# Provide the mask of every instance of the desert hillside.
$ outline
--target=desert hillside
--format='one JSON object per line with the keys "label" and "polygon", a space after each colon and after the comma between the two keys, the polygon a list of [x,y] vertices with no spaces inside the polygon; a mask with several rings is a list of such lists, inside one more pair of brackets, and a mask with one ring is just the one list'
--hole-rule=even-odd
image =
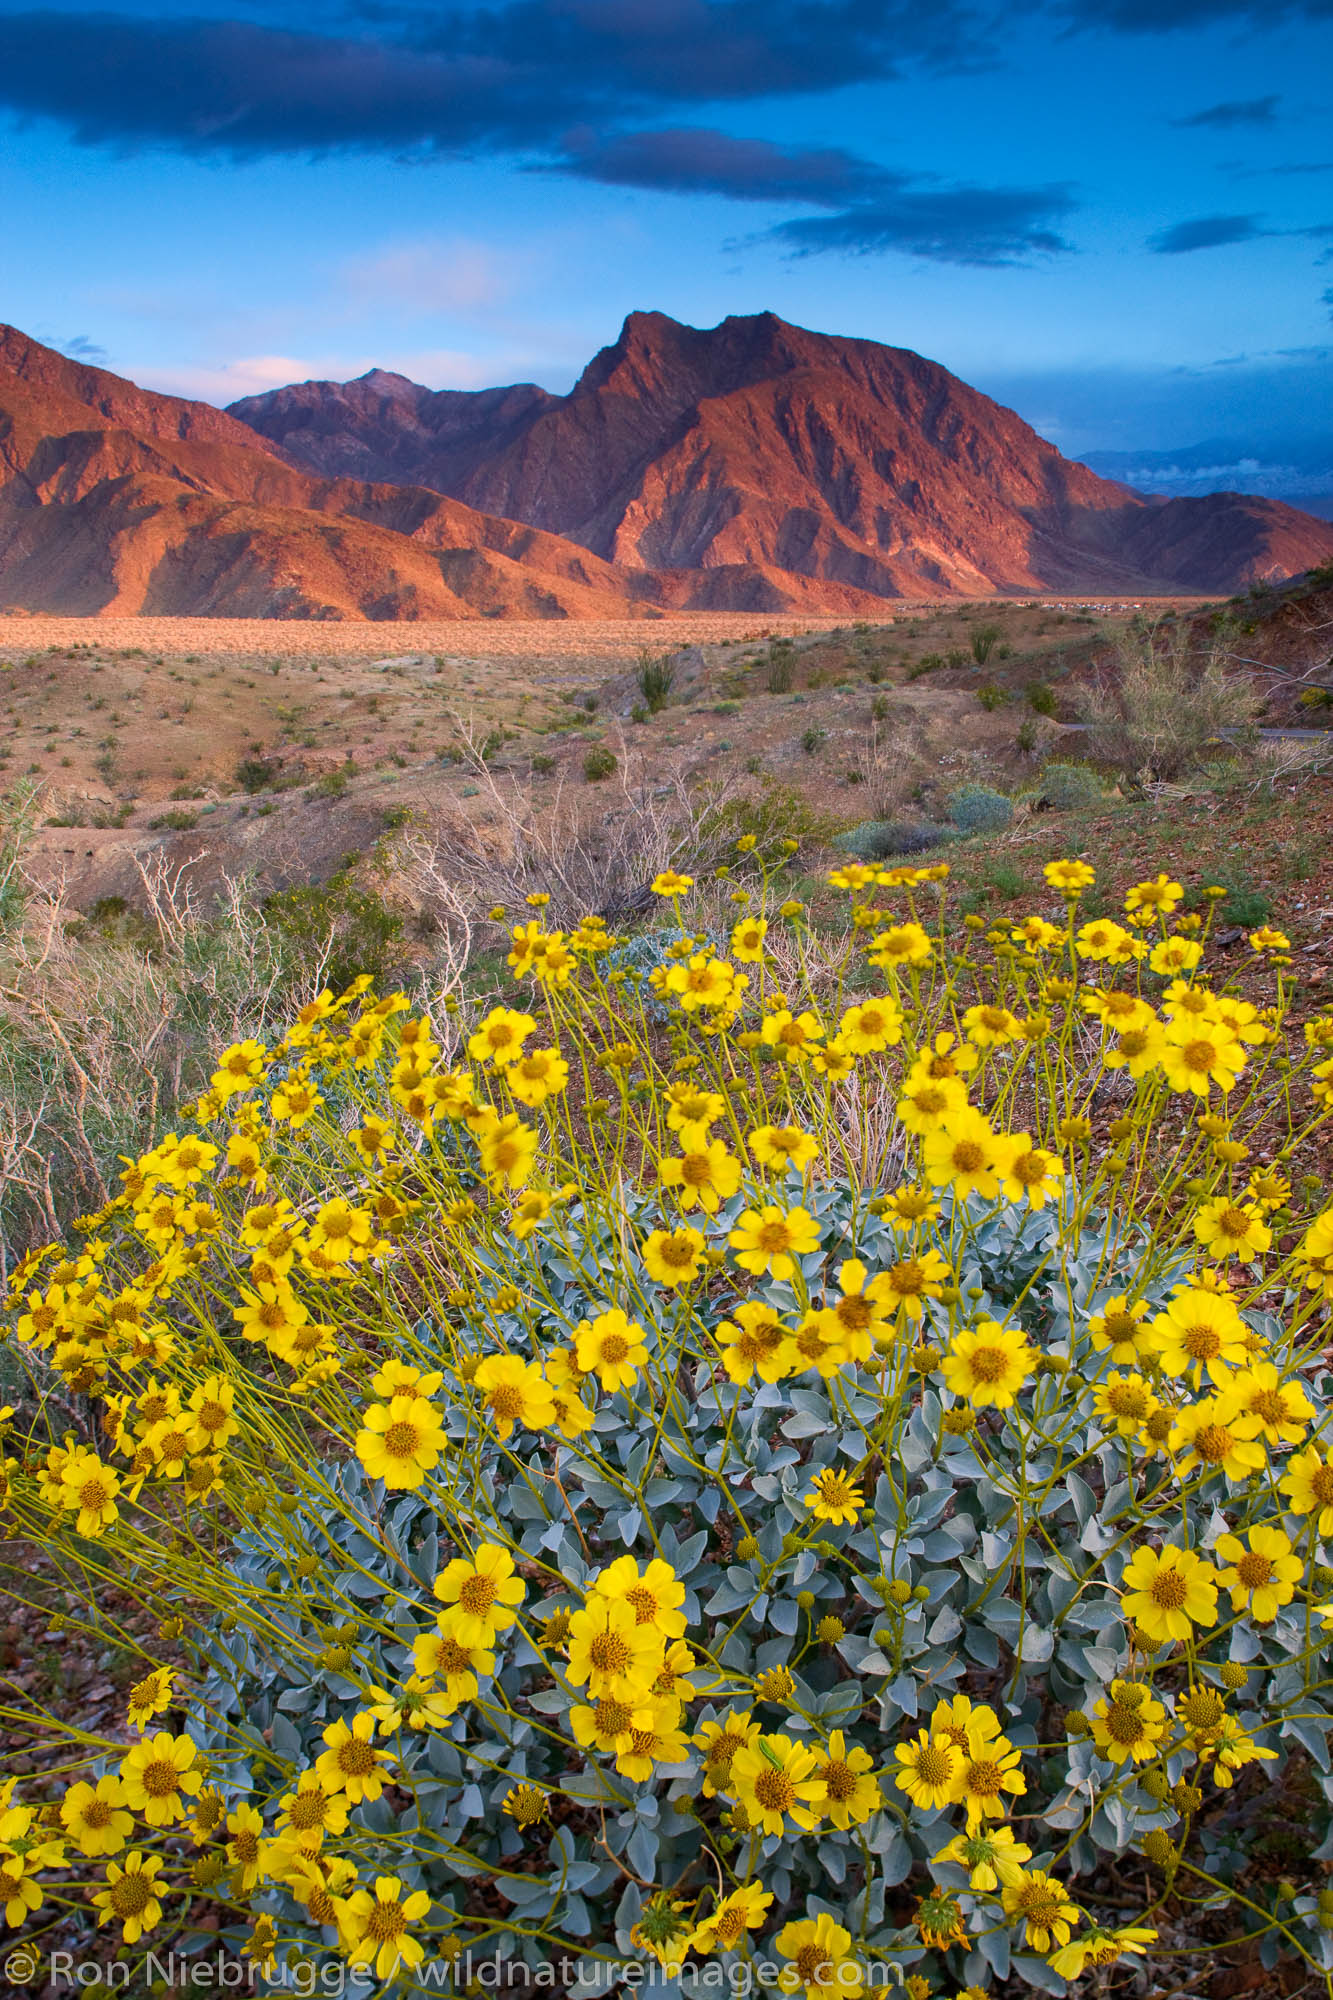
{"label": "desert hillside", "polygon": [[362,467],[448,493],[479,509],[561,534],[625,569],[758,571],[891,597],[1061,590],[1222,591],[1291,575],[1326,559],[1333,545],[1328,526],[1275,501],[1222,494],[1157,504],[1063,456],[1018,417],[921,355],[873,342],[808,332],[767,313],[727,319],[710,331],[685,326],[660,313],[635,313],[562,399],[527,386],[439,395],[378,370],[349,384],[311,382],[244,399],[230,410],[298,464],[327,474]]}

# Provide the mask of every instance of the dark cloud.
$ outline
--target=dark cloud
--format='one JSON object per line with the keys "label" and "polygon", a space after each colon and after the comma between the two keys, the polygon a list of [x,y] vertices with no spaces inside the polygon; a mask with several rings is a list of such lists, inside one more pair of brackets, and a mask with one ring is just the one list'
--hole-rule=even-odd
{"label": "dark cloud", "polygon": [[731,199],[806,203],[833,208],[906,184],[907,180],[843,150],[787,147],[765,140],[738,138],[712,129],[691,127],[633,132],[606,137],[583,131],[566,135],[564,156],[549,169],[604,183],[669,192],[720,195]]}
{"label": "dark cloud", "polygon": [[1274,122],[1280,98],[1275,94],[1255,99],[1224,102],[1214,105],[1187,117],[1170,121],[1180,129],[1201,128],[1229,129],[1237,126],[1255,124],[1268,124]]}
{"label": "dark cloud", "polygon": [[573,123],[600,124],[678,103],[812,93],[899,74],[912,62],[956,66],[959,49],[975,50],[976,36],[967,0],[941,0],[927,8],[911,0],[512,0],[512,4],[392,12],[356,21],[360,34],[339,34],[251,21],[44,10],[0,13],[0,105],[61,120],[85,143],[163,144],[240,156],[329,150],[454,152],[471,148],[545,147]]}
{"label": "dark cloud", "polygon": [[838,214],[794,219],[775,226],[766,236],[800,255],[834,252],[868,254],[896,251],[937,261],[978,266],[1012,265],[1035,255],[1067,252],[1073,247],[1050,226],[1077,206],[1067,188],[1057,186],[1032,189],[978,188],[902,190],[886,199],[852,207]]}
{"label": "dark cloud", "polygon": [[1324,21],[1333,18],[1333,0],[1054,0],[1054,6],[1076,26],[1132,33],[1166,33],[1228,23],[1266,27],[1290,20]]}
{"label": "dark cloud", "polygon": [[1252,215],[1207,216],[1183,222],[1161,232],[1151,239],[1149,247],[1158,254],[1178,254],[1250,241],[1275,233],[1260,226],[1261,218]]}

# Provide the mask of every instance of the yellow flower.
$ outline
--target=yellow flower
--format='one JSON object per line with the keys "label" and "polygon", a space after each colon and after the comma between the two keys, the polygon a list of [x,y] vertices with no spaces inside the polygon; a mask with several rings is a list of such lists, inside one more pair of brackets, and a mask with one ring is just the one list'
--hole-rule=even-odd
{"label": "yellow flower", "polygon": [[922,1144],[922,1163],[928,1179],[937,1186],[950,1186],[959,1200],[975,1193],[992,1200],[1000,1193],[998,1137],[983,1114],[969,1107],[950,1114],[945,1123],[927,1133]]}
{"label": "yellow flower", "polygon": [[1025,1198],[1033,1209],[1042,1209],[1048,1200],[1058,1196],[1065,1169],[1057,1156],[1036,1145],[1027,1133],[999,1136],[995,1143],[996,1165],[1000,1180],[1000,1190],[1006,1199],[1016,1202]]}
{"label": "yellow flower", "polygon": [[1152,1757],[1166,1733],[1166,1710],[1146,1686],[1118,1679],[1112,1681],[1108,1697],[1099,1698],[1092,1711],[1091,1722],[1094,1743],[1103,1756],[1119,1764],[1129,1760],[1136,1763]]}
{"label": "yellow flower", "polygon": [[1220,1396],[1213,1396],[1178,1411],[1167,1440],[1169,1450],[1178,1457],[1176,1476],[1184,1480],[1197,1471],[1220,1471],[1233,1483],[1242,1483],[1263,1469],[1266,1461],[1265,1447],[1252,1434],[1243,1437],[1236,1425],[1226,1420]]}
{"label": "yellow flower", "polygon": [[[900,1259],[875,1276],[866,1289],[866,1295],[874,1303],[894,1313],[903,1312],[910,1320],[921,1317],[925,1300],[938,1299],[943,1287],[949,1283],[952,1274],[937,1250],[927,1248],[914,1257]],[[843,1274],[849,1266],[843,1265]]]}
{"label": "yellow flower", "polygon": [[377,1876],[373,1893],[359,1888],[340,1906],[340,1931],[350,1947],[346,1959],[351,1966],[372,1968],[379,1979],[386,1980],[401,1966],[412,1972],[424,1959],[424,1946],[408,1934],[408,1926],[424,1917],[430,1909],[430,1895],[422,1889],[403,1897],[403,1883],[399,1877]]}
{"label": "yellow flower", "polygon": [[1257,1362],[1235,1375],[1217,1397],[1219,1420],[1229,1425],[1240,1438],[1262,1438],[1269,1447],[1300,1443],[1315,1412],[1301,1384],[1295,1380],[1283,1381],[1275,1363]]}
{"label": "yellow flower", "polygon": [[929,937],[921,925],[915,922],[909,922],[878,933],[871,939],[867,954],[868,962],[882,971],[893,972],[902,967],[912,967],[924,964],[932,957],[933,947]]}
{"label": "yellow flower", "polygon": [[89,1857],[111,1856],[122,1850],[133,1828],[133,1815],[123,1809],[126,1803],[124,1787],[118,1777],[107,1774],[94,1783],[82,1782],[74,1784],[65,1792],[60,1808],[62,1824],[83,1855]]}
{"label": "yellow flower", "polygon": [[874,1773],[874,1759],[859,1745],[848,1746],[843,1731],[833,1731],[813,1775],[824,1784],[827,1796],[824,1815],[835,1827],[843,1830],[863,1823],[881,1809],[883,1800],[879,1779]]}
{"label": "yellow flower", "polygon": [[981,1049],[1002,1045],[1017,1038],[1019,1031],[1018,1019],[1009,1009],[985,1003],[969,1007],[963,1015],[963,1025],[972,1044]]}
{"label": "yellow flower", "polygon": [[1248,942],[1255,953],[1286,951],[1290,949],[1290,939],[1282,932],[1265,924],[1249,934]]}
{"label": "yellow flower", "polygon": [[1183,886],[1160,871],[1157,877],[1137,883],[1126,894],[1124,905],[1126,913],[1137,919],[1146,919],[1154,912],[1163,917],[1171,916],[1183,898],[1184,892]]}
{"label": "yellow flower", "polygon": [[1108,1069],[1124,1068],[1132,1079],[1139,1080],[1159,1065],[1166,1042],[1165,1031],[1154,1017],[1117,1029],[1117,1042],[1103,1053],[1103,1061]]}
{"label": "yellow flower", "polygon": [[1176,1014],[1169,1023],[1157,1058],[1172,1091],[1189,1092],[1206,1099],[1214,1082],[1224,1093],[1230,1090],[1246,1064],[1243,1045],[1224,1023],[1190,1014]]}
{"label": "yellow flower", "polygon": [[664,898],[673,899],[683,896],[694,884],[694,877],[680,873],[671,868],[667,868],[656,875],[651,885],[652,893]]}
{"label": "yellow flower", "polygon": [[949,1863],[969,1871],[971,1888],[975,1894],[993,1894],[998,1888],[1015,1886],[1022,1880],[1024,1863],[1032,1858],[1032,1849],[1017,1840],[1009,1827],[1003,1824],[955,1836],[933,1859],[936,1864]]}
{"label": "yellow flower", "polygon": [[175,1670],[169,1666],[154,1670],[131,1687],[127,1707],[127,1719],[130,1725],[141,1732],[153,1717],[163,1713],[171,1706],[174,1696]]}
{"label": "yellow flower", "polygon": [[672,966],[663,980],[665,991],[676,998],[682,1011],[689,1014],[702,1010],[710,1010],[726,1005],[736,977],[730,964],[702,953],[692,954],[685,963]]}
{"label": "yellow flower", "polygon": [[1302,1560],[1294,1554],[1291,1540],[1279,1529],[1261,1525],[1250,1528],[1247,1547],[1235,1534],[1220,1535],[1215,1545],[1216,1556],[1227,1566],[1220,1571],[1219,1583],[1230,1590],[1233,1611],[1247,1610],[1256,1624],[1272,1623],[1281,1607],[1290,1602],[1305,1570]]}
{"label": "yellow flower", "polygon": [[592,1698],[604,1697],[638,1706],[647,1698],[662,1662],[664,1652],[663,1635],[654,1622],[639,1624],[635,1607],[625,1598],[593,1594],[583,1609],[574,1613],[570,1622],[567,1677],[574,1686],[587,1685]]}
{"label": "yellow flower", "polygon": [[1200,1762],[1208,1763],[1210,1759],[1214,1784],[1221,1789],[1231,1788],[1236,1771],[1255,1761],[1276,1759],[1277,1752],[1258,1745],[1233,1717],[1226,1716],[1219,1727],[1213,1744],[1200,1746]]}
{"label": "yellow flower", "polygon": [[1094,1389],[1094,1408],[1106,1426],[1121,1437],[1134,1437],[1144,1423],[1161,1407],[1159,1400],[1142,1375],[1113,1373]]}
{"label": "yellow flower", "polygon": [[478,1366],[473,1380],[500,1438],[507,1439],[516,1425],[533,1431],[549,1428],[555,1414],[552,1391],[539,1367],[517,1356],[502,1354],[489,1356]]}
{"label": "yellow flower", "polygon": [[326,1832],[337,1836],[346,1830],[348,1816],[347,1804],[342,1793],[331,1793],[325,1788],[316,1772],[308,1770],[299,1774],[295,1791],[282,1795],[276,1826],[300,1852],[314,1854],[320,1850]]}
{"label": "yellow flower", "polygon": [[732,1381],[744,1384],[757,1372],[763,1382],[776,1382],[788,1372],[787,1358],[784,1352],[788,1330],[773,1308],[760,1301],[745,1301],[736,1308],[736,1321],[722,1321],[716,1330],[726,1372]]}
{"label": "yellow flower", "polygon": [[731,955],[738,963],[761,963],[764,955],[764,943],[768,929],[767,921],[761,918],[745,918],[734,926],[730,942]]}
{"label": "yellow flower", "polygon": [[1025,1871],[1020,1881],[1001,1890],[1003,1909],[1010,1922],[1024,1922],[1027,1943],[1035,1952],[1043,1954],[1049,1952],[1053,1944],[1064,1945],[1081,1914],[1062,1885],[1053,1877],[1041,1870]]}
{"label": "yellow flower", "polygon": [[520,1014],[508,1006],[493,1006],[474,1033],[468,1036],[468,1055],[478,1062],[494,1062],[497,1068],[505,1068],[522,1054],[522,1046],[537,1025],[529,1014]]}
{"label": "yellow flower", "polygon": [[633,1555],[626,1555],[616,1559],[592,1581],[591,1595],[628,1602],[639,1625],[653,1625],[667,1639],[678,1639],[685,1631],[687,1621],[682,1606],[685,1599],[685,1588],[670,1565],[661,1558],[651,1559],[642,1574]]}
{"label": "yellow flower", "polygon": [[231,1836],[224,1847],[233,1871],[231,1884],[232,1894],[243,1894],[252,1889],[260,1876],[264,1860],[263,1830],[264,1826],[262,1815],[252,1806],[242,1804],[226,1818],[226,1829]]}
{"label": "yellow flower", "polygon": [[854,1072],[856,1057],[838,1038],[833,1038],[822,1048],[816,1049],[811,1059],[813,1069],[829,1084],[839,1084]]}
{"label": "yellow flower", "polygon": [[1107,919],[1100,919],[1084,924],[1076,934],[1075,947],[1079,957],[1095,962],[1125,963],[1131,958],[1142,955],[1144,947],[1119,924]]}
{"label": "yellow flower", "polygon": [[1313,1445],[1291,1458],[1279,1483],[1281,1491],[1288,1497],[1290,1511],[1299,1516],[1315,1515],[1315,1532],[1322,1538],[1333,1534],[1333,1459],[1323,1456]]}
{"label": "yellow flower", "polygon": [[751,1711],[730,1710],[721,1723],[711,1720],[704,1721],[693,1740],[703,1752],[702,1790],[705,1798],[711,1798],[729,1790],[731,1766],[739,1747],[756,1742],[761,1732],[758,1724],[752,1721]]}
{"label": "yellow flower", "polygon": [[1122,1613],[1159,1645],[1191,1638],[1196,1626],[1210,1627],[1216,1623],[1217,1586],[1214,1571],[1192,1550],[1168,1545],[1159,1552],[1144,1545],[1134,1550],[1122,1577]]}
{"label": "yellow flower", "polygon": [[263,1044],[250,1038],[232,1045],[222,1052],[218,1067],[211,1077],[211,1087],[224,1101],[236,1093],[247,1091],[262,1073],[268,1054]]}
{"label": "yellow flower", "polygon": [[356,1433],[355,1450],[368,1479],[381,1479],[389,1490],[417,1490],[426,1476],[436,1465],[446,1442],[438,1410],[422,1396],[411,1394],[395,1394],[387,1404],[373,1403],[365,1410],[363,1427]]}
{"label": "yellow flower", "polygon": [[887,1047],[899,1043],[902,1038],[902,1012],[896,1001],[887,997],[880,997],[851,1006],[844,1012],[837,1031],[838,1040],[854,1055],[882,1052]]}
{"label": "yellow flower", "polygon": [[829,1995],[838,1995],[840,2000],[860,2000],[865,1991],[863,1969],[851,1955],[852,1935],[823,1911],[816,1918],[790,1922],[776,1935],[776,1948],[789,1962],[779,1974],[778,1989],[787,1994],[802,1994],[805,2000],[829,2000]]}
{"label": "yellow flower", "polygon": [[133,1850],[126,1856],[123,1866],[113,1861],[108,1864],[106,1876],[107,1887],[92,1896],[93,1905],[98,1911],[98,1925],[114,1920],[121,1922],[122,1942],[135,1944],[145,1932],[150,1931],[161,1921],[163,1884],[157,1879],[163,1864],[162,1857]]}
{"label": "yellow flower", "polygon": [[741,1178],[741,1163],[728,1150],[723,1140],[714,1140],[685,1151],[680,1157],[664,1158],[659,1163],[659,1176],[663,1185],[678,1190],[681,1206],[687,1209],[698,1205],[711,1214],[737,1191]]}
{"label": "yellow flower", "polygon": [[1085,862],[1069,859],[1058,859],[1045,864],[1043,870],[1044,878],[1048,886],[1067,894],[1076,894],[1095,883],[1095,870]]}
{"label": "yellow flower", "polygon": [[704,1920],[697,1925],[690,1938],[688,1948],[703,1953],[736,1950],[745,1940],[747,1931],[762,1928],[775,1897],[757,1882],[748,1882],[718,1902]]}
{"label": "yellow flower", "polygon": [[1154,1317],[1149,1328],[1162,1368],[1168,1375],[1189,1377],[1197,1390],[1205,1375],[1215,1384],[1226,1384],[1235,1368],[1243,1366],[1249,1355],[1248,1328],[1230,1297],[1189,1284],[1177,1291],[1163,1312]]}
{"label": "yellow flower", "polygon": [[505,1077],[512,1095],[527,1107],[535,1108],[563,1092],[568,1082],[569,1065],[556,1048],[538,1048],[520,1056],[506,1067]]}
{"label": "yellow flower", "polygon": [[514,1559],[508,1550],[496,1543],[482,1543],[473,1557],[455,1557],[435,1579],[434,1596],[448,1608],[437,1617],[439,1628],[467,1648],[490,1648],[497,1633],[514,1625],[526,1588],[515,1572]]}
{"label": "yellow flower", "polygon": [[766,1125],[752,1129],[747,1140],[748,1149],[759,1166],[773,1168],[782,1173],[794,1168],[802,1173],[818,1155],[818,1142],[812,1135],[795,1126]]}
{"label": "yellow flower", "polygon": [[638,1322],[629,1320],[621,1308],[611,1308],[591,1320],[581,1320],[575,1334],[578,1368],[585,1373],[596,1373],[603,1389],[610,1392],[630,1386],[648,1361],[644,1330]]}
{"label": "yellow flower", "polygon": [[1088,1967],[1104,1967],[1117,1963],[1126,1955],[1144,1955],[1146,1946],[1158,1937],[1157,1929],[1143,1926],[1126,1926],[1114,1929],[1094,1926],[1053,1954],[1048,1961],[1052,1969],[1065,1979],[1078,1980]]}
{"label": "yellow flower", "polygon": [[973,1328],[959,1329],[941,1366],[947,1388],[976,1407],[1010,1408],[1032,1370],[1036,1358],[1022,1330],[984,1318]]}
{"label": "yellow flower", "polygon": [[649,1277],[660,1284],[677,1287],[692,1283],[701,1265],[705,1247],[704,1237],[692,1227],[681,1227],[674,1231],[654,1230],[645,1241],[641,1253],[644,1267]]}
{"label": "yellow flower", "polygon": [[808,1010],[796,1016],[788,1008],[782,1008],[765,1017],[761,1024],[762,1041],[790,1064],[810,1056],[817,1041],[823,1040],[824,1030],[816,1015]]}
{"label": "yellow flower", "polygon": [[962,1752],[962,1766],[955,1788],[957,1801],[965,1806],[968,1832],[975,1832],[985,1819],[1002,1817],[1008,1809],[1005,1793],[1021,1797],[1026,1791],[1026,1781],[1019,1768],[1020,1754],[1002,1734],[993,1734],[983,1724],[969,1729],[967,1742]]}
{"label": "yellow flower", "polygon": [[646,1783],[652,1778],[655,1766],[662,1763],[680,1763],[688,1757],[688,1743],[680,1728],[681,1704],[675,1697],[648,1701],[634,1710],[630,1728],[616,1747],[615,1766],[618,1773],[639,1783]]}
{"label": "yellow flower", "polygon": [[357,1712],[350,1723],[341,1718],[323,1731],[322,1739],[327,1747],[316,1760],[315,1771],[325,1790],[331,1794],[345,1793],[349,1803],[354,1805],[377,1800],[383,1791],[386,1756],[372,1745],[376,1722],[368,1712]]}
{"label": "yellow flower", "polygon": [[186,1735],[174,1736],[164,1730],[134,1746],[122,1761],[120,1771],[126,1804],[141,1815],[150,1826],[171,1826],[186,1817],[185,1799],[198,1791],[203,1781],[203,1771],[196,1767],[197,1747]]}
{"label": "yellow flower", "polygon": [[826,1785],[818,1775],[819,1760],[811,1747],[779,1734],[759,1736],[754,1742],[740,1746],[732,1759],[729,1788],[744,1808],[750,1825],[767,1834],[780,1835],[796,1827],[811,1832],[821,1817],[827,1797]]}
{"label": "yellow flower", "polygon": [[1195,1236],[1211,1257],[1220,1260],[1235,1254],[1253,1261],[1272,1246],[1272,1231],[1259,1208],[1239,1204],[1224,1196],[1203,1205],[1195,1215],[1193,1225]]}
{"label": "yellow flower", "polygon": [[514,1113],[501,1118],[492,1117],[478,1135],[478,1147],[483,1171],[494,1186],[516,1191],[524,1185],[531,1174],[537,1150],[538,1134]]}
{"label": "yellow flower", "polygon": [[864,1500],[864,1492],[856,1480],[833,1469],[826,1469],[815,1476],[811,1489],[804,1497],[804,1506],[813,1512],[816,1519],[836,1524],[854,1524]]}
{"label": "yellow flower", "polygon": [[121,1487],[120,1477],[113,1468],[103,1466],[95,1453],[81,1450],[64,1465],[60,1478],[61,1501],[76,1516],[75,1525],[79,1535],[96,1539],[120,1517],[116,1499]]}
{"label": "yellow flower", "polygon": [[1150,1308],[1147,1302],[1121,1294],[1108,1299],[1100,1311],[1089,1318],[1089,1332],[1093,1348],[1099,1352],[1108,1352],[1112,1362],[1120,1367],[1133,1365],[1155,1351],[1156,1343],[1151,1331],[1144,1323]]}
{"label": "yellow flower", "polygon": [[785,1210],[775,1205],[765,1205],[759,1209],[743,1211],[728,1238],[740,1267],[758,1276],[767,1273],[777,1280],[788,1280],[796,1274],[797,1258],[819,1250],[819,1225],[806,1209],[800,1206]]}
{"label": "yellow flower", "polygon": [[921,1729],[915,1738],[896,1746],[894,1755],[900,1768],[896,1775],[896,1784],[920,1810],[932,1812],[957,1802],[964,1763],[964,1751],[948,1738]]}

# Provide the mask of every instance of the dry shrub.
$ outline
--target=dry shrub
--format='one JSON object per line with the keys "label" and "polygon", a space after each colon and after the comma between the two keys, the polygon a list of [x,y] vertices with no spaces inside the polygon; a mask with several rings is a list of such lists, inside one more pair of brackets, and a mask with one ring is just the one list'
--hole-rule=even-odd
{"label": "dry shrub", "polygon": [[1191,646],[1189,633],[1153,627],[1129,632],[1119,646],[1116,672],[1084,692],[1079,708],[1089,730],[1089,749],[1094,760],[1137,782],[1171,781],[1200,764],[1223,736],[1246,736],[1252,729],[1258,705],[1248,683],[1229,672],[1225,653],[1214,647],[1202,652]]}

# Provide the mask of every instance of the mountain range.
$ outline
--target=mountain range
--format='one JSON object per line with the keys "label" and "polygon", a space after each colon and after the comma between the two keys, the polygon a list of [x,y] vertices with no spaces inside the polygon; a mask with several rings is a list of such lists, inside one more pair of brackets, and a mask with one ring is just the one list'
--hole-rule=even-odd
{"label": "mountain range", "polygon": [[61,613],[326,618],[619,617],[694,609],[874,616],[889,598],[1053,592],[1213,595],[1293,574],[1333,558],[1333,526],[1267,497],[1225,493],[1155,500],[1064,457],[1016,416],[919,355],[873,342],[807,332],[764,312],[698,331],[657,313],[635,313],[562,398],[531,384],[471,392],[434,391],[378,369],[349,383],[309,382],[241,400],[226,410],[148,391],[0,326],[0,608]]}

